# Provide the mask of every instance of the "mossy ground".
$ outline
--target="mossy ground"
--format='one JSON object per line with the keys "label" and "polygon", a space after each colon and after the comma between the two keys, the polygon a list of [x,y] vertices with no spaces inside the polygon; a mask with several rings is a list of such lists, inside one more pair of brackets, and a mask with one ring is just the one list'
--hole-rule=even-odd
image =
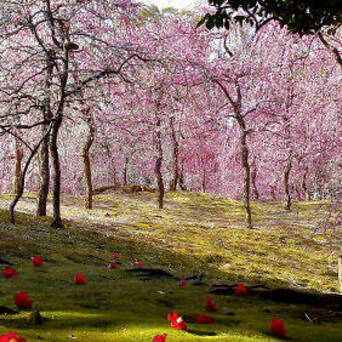
{"label": "mossy ground", "polygon": [[[189,324],[189,332],[172,331],[166,318],[167,314],[176,311],[187,314],[205,313],[203,308],[206,298],[205,288],[188,285],[181,289],[176,280],[156,279],[144,281],[121,270],[130,267],[132,255],[149,266],[162,268],[182,277],[202,270],[206,281],[227,283],[235,281],[251,284],[261,283],[274,287],[291,287],[320,292],[336,292],[338,287],[336,269],[337,247],[341,237],[333,230],[324,235],[315,230],[320,219],[326,215],[325,203],[306,202],[294,204],[292,212],[283,211],[281,203],[253,203],[256,230],[248,230],[243,227],[244,216],[242,204],[217,196],[199,193],[176,192],[167,194],[164,211],[156,209],[155,194],[143,193],[134,195],[114,194],[95,196],[94,210],[88,211],[82,208],[82,197],[63,196],[62,213],[67,222],[64,231],[48,228],[51,218],[34,218],[35,194],[26,194],[18,206],[17,226],[9,225],[6,207],[10,201],[10,196],[0,196],[0,221],[6,228],[0,227],[0,255],[14,263],[20,276],[8,280],[0,279],[0,304],[13,307],[13,294],[21,290],[27,292],[47,321],[37,326],[27,321],[29,311],[13,316],[0,316],[0,333],[13,330],[31,341],[67,341],[73,339],[80,341],[151,341],[154,335],[167,332],[168,342],[199,341],[277,341],[268,334],[270,322],[273,317],[284,319],[291,341],[342,341],[342,320],[331,316],[328,310],[316,309],[302,305],[288,305],[263,301],[254,297],[240,298],[233,296],[213,296],[221,311],[212,315],[216,320],[214,325]],[[110,270],[105,267],[115,251],[122,255],[120,270]],[[83,286],[75,286],[72,281],[76,273],[84,273],[89,283]],[[45,262],[43,268],[34,268],[29,258],[39,253]],[[305,312],[323,319],[322,325],[313,325],[304,319]],[[233,311],[235,316],[223,316],[222,310]]]}

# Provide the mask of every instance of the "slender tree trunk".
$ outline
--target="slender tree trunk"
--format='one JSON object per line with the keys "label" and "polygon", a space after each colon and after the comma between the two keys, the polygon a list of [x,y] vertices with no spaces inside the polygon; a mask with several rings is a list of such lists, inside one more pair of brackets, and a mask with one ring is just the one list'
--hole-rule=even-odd
{"label": "slender tree trunk", "polygon": [[165,192],[162,174],[161,171],[162,159],[161,157],[157,157],[156,163],[155,166],[155,174],[157,178],[158,189],[159,193],[158,198],[158,205],[159,209],[163,209],[163,205],[164,193]]}
{"label": "slender tree trunk", "polygon": [[59,157],[57,144],[57,140],[59,131],[62,121],[61,115],[54,123],[51,133],[49,145],[54,173],[53,182],[53,221],[50,225],[54,228],[63,228],[63,225],[61,217],[60,206],[60,199],[61,177],[61,173]]}
{"label": "slender tree trunk", "polygon": [[290,174],[292,167],[292,159],[293,158],[289,157],[287,162],[284,174],[284,181],[283,186],[284,184],[285,203],[285,209],[287,210],[291,210],[291,196],[289,188],[289,180]]}
{"label": "slender tree trunk", "polygon": [[305,197],[306,202],[307,201],[311,201],[311,194],[308,190],[306,182],[307,178],[307,173],[308,171],[306,167],[305,169],[302,181],[301,187]]}
{"label": "slender tree trunk", "polygon": [[206,172],[204,169],[202,177],[202,192],[204,192],[205,194],[206,190]]}
{"label": "slender tree trunk", "polygon": [[45,136],[42,137],[42,138],[32,151],[27,160],[22,172],[22,180],[19,187],[18,192],[15,197],[11,203],[9,208],[10,214],[10,222],[14,224],[15,224],[15,214],[14,212],[16,205],[20,199],[23,193],[25,184],[25,179],[27,172],[29,166],[33,158],[38,151],[44,139],[49,135],[50,131],[50,129],[48,129]]}
{"label": "slender tree trunk", "polygon": [[187,191],[187,188],[184,181],[184,166],[182,162],[181,167],[178,183],[181,189],[181,190],[186,191]]}
{"label": "slender tree trunk", "polygon": [[276,201],[277,197],[275,193],[275,186],[271,185],[270,184],[271,192],[271,196],[274,201],[275,199]]}
{"label": "slender tree trunk", "polygon": [[123,180],[123,186],[126,186],[127,184],[127,171],[129,159],[126,156],[124,165]]}
{"label": "slender tree trunk", "polygon": [[113,184],[116,185],[117,183],[117,178],[116,169],[117,168],[113,167],[113,175],[112,173],[113,179]]}
{"label": "slender tree trunk", "polygon": [[[38,195],[37,210],[36,212],[37,216],[46,216],[47,206],[47,201],[49,189],[50,176],[49,159],[49,136],[45,136],[48,129],[48,124],[41,126],[41,135],[46,137],[43,141],[39,153],[39,190]],[[49,58],[47,58],[47,69],[45,79],[45,88],[47,96],[45,101],[44,112],[44,120],[50,120],[53,116],[51,111],[50,94],[51,88],[53,67]]]}
{"label": "slender tree trunk", "polygon": [[20,191],[21,185],[23,181],[22,166],[22,160],[24,155],[23,150],[20,143],[17,138],[16,140],[15,138],[16,158],[15,171],[13,189],[13,194],[18,194]]}
{"label": "slender tree trunk", "polygon": [[254,198],[257,200],[259,200],[259,192],[256,183],[257,173],[257,169],[255,164],[254,162],[252,166],[251,179],[252,187],[254,195]]}
{"label": "slender tree trunk", "polygon": [[[47,136],[43,142],[40,149],[39,156],[39,176],[40,182],[38,195],[37,212],[36,212],[38,216],[46,216],[46,212],[47,202],[49,187],[50,172],[49,165],[49,137]],[[42,127],[42,134],[44,134],[46,127]]]}
{"label": "slender tree trunk", "polygon": [[201,157],[202,173],[201,190],[201,191],[205,193],[206,191],[206,173],[205,164],[203,160],[202,159]]}
{"label": "slender tree trunk", "polygon": [[240,152],[242,165],[244,172],[244,190],[243,194],[244,200],[244,206],[246,214],[246,224],[247,228],[252,228],[252,215],[250,205],[250,167],[248,158],[249,154],[247,143],[248,130],[247,130],[243,115],[241,114],[242,94],[238,78],[235,82],[235,86],[237,97],[234,101],[226,88],[219,81],[215,81],[223,91],[227,98],[231,104],[234,110],[234,116],[237,121],[238,122],[241,134],[240,139],[240,146],[241,150]]}
{"label": "slender tree trunk", "polygon": [[172,155],[173,163],[173,177],[171,181],[170,188],[171,191],[176,191],[177,187],[177,184],[179,180],[178,160],[178,157],[179,145],[177,140],[175,131],[174,126],[174,117],[171,117],[170,121],[171,135],[172,140],[173,144],[173,151]]}
{"label": "slender tree trunk", "polygon": [[92,179],[91,164],[90,159],[89,152],[94,140],[95,133],[95,129],[91,117],[90,111],[89,109],[84,112],[86,117],[85,119],[88,129],[88,133],[86,137],[86,140],[84,144],[82,154],[84,169],[84,173],[85,195],[85,209],[92,209],[92,194],[93,190],[92,185]]}
{"label": "slender tree trunk", "polygon": [[155,165],[155,175],[157,179],[158,189],[159,193],[158,198],[158,203],[159,209],[163,209],[163,202],[165,191],[163,179],[162,175],[161,170],[163,155],[161,139],[161,130],[160,132],[161,125],[161,121],[158,115],[156,122],[157,133],[156,134],[156,139],[157,157]]}
{"label": "slender tree trunk", "polygon": [[49,142],[49,146],[51,155],[53,170],[54,171],[52,191],[53,197],[53,220],[50,227],[57,228],[64,228],[61,217],[60,206],[61,175],[60,163],[59,158],[57,142],[59,130],[61,126],[63,118],[64,108],[66,96],[66,88],[68,80],[69,72],[69,53],[68,49],[64,46],[63,63],[63,70],[61,75],[60,94],[60,99],[55,118],[56,119],[53,124]]}
{"label": "slender tree trunk", "polygon": [[252,228],[252,215],[250,205],[250,167],[248,159],[249,153],[247,145],[247,133],[244,129],[241,133],[240,144],[241,142],[241,156],[242,164],[244,172],[244,204],[246,215],[246,222],[247,228]]}

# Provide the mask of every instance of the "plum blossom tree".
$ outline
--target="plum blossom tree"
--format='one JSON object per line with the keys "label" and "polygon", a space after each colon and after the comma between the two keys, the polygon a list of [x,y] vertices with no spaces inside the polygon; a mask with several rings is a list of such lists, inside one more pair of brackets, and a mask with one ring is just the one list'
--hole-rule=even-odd
{"label": "plum blossom tree", "polygon": [[[32,116],[31,120],[42,127],[43,138],[33,153],[32,158],[41,144],[41,182],[38,214],[44,214],[48,185],[48,174],[47,138],[54,172],[53,183],[53,227],[63,227],[60,211],[61,170],[57,142],[60,128],[63,121],[66,101],[76,96],[78,92],[93,82],[107,77],[116,77],[124,74],[124,69],[139,57],[133,45],[123,39],[124,34],[120,33],[120,24],[132,22],[137,13],[137,7],[124,1],[56,1],[42,1],[15,3],[6,0],[2,6],[1,38],[6,49],[5,58],[13,60],[11,67],[2,63],[1,70],[6,74],[1,85],[1,90],[5,97],[2,103],[8,105],[3,109],[7,113],[3,127],[11,126],[11,118],[17,116]],[[71,77],[76,71],[82,81],[78,84],[73,83]],[[16,112],[12,109],[11,104],[14,100],[21,105]],[[11,205],[11,219],[14,223],[14,207],[20,196]],[[38,120],[37,115],[40,111],[44,119]]]}
{"label": "plum blossom tree", "polygon": [[[244,201],[247,227],[252,227],[251,200],[266,199],[285,200],[288,210],[293,200],[328,198],[336,196],[341,179],[340,169],[341,159],[340,90],[341,74],[338,67],[335,50],[339,53],[340,30],[333,36],[322,34],[329,49],[315,36],[300,39],[271,22],[255,33],[250,27],[233,25],[228,32],[195,27],[196,14],[180,14],[174,11],[163,14],[130,2],[121,0],[55,1],[40,0],[33,3],[5,1],[1,8],[0,35],[0,131],[1,139],[0,160],[11,161],[0,166],[0,184],[2,191],[10,191],[14,182],[18,196],[12,206],[12,220],[15,206],[23,191],[25,176],[27,189],[38,191],[37,215],[46,215],[46,201],[50,186],[50,165],[53,171],[53,192],[54,226],[62,227],[60,211],[60,192],[84,194],[86,208],[92,208],[92,196],[98,189],[120,184],[137,183],[154,184],[159,193],[158,206],[163,207],[164,191],[176,189],[212,192]],[[39,151],[39,169],[35,159]]]}

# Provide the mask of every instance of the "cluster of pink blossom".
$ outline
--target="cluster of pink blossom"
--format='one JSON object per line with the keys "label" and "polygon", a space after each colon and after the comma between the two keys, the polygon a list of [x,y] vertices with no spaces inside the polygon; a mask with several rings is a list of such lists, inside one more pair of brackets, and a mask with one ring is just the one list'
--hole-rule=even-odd
{"label": "cluster of pink blossom", "polygon": [[[341,144],[341,72],[330,51],[315,36],[303,38],[288,33],[272,22],[257,33],[234,25],[229,31],[208,31],[204,28],[196,28],[196,13],[157,13],[130,1],[41,1],[29,6],[4,2],[0,35],[5,41],[0,64],[0,112],[0,160],[4,161],[0,170],[0,192],[11,191],[14,176],[19,193],[20,177],[25,176],[25,189],[39,191],[38,213],[43,214],[47,190],[53,190],[55,224],[60,224],[59,193],[87,193],[87,206],[91,207],[91,188],[110,184],[143,183],[158,187],[160,208],[165,190],[175,189],[208,191],[237,199],[285,199],[288,209],[292,200],[335,198],[340,184]],[[50,181],[49,162],[54,169],[52,185]],[[341,30],[336,33],[336,43],[341,35]]]}

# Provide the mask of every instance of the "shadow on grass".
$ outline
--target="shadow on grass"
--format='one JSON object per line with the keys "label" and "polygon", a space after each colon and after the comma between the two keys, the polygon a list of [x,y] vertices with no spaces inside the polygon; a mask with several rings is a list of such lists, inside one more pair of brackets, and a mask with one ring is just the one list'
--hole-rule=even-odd
{"label": "shadow on grass", "polygon": [[191,329],[188,329],[186,332],[193,335],[200,336],[217,336],[217,333],[216,333],[212,331],[203,331]]}
{"label": "shadow on grass", "polygon": [[[130,255],[147,259],[150,257],[155,260],[157,257],[157,263],[156,267],[172,269],[175,276],[187,276],[202,272],[206,278],[219,278],[222,282],[227,283],[243,282],[245,280],[237,276],[233,273],[224,272],[213,265],[208,263],[208,257],[210,260],[216,256],[197,256],[193,254],[171,250],[167,247],[158,246],[155,241],[150,241],[146,238],[126,236],[118,236],[114,232],[110,232],[110,228],[104,225],[99,228],[98,225],[94,228],[90,227],[85,227],[84,222],[75,220],[63,219],[66,229],[58,229],[48,228],[52,220],[50,217],[39,217],[20,212],[16,212],[16,227],[32,230],[37,233],[38,238],[41,233],[41,239],[44,239],[44,234],[57,234],[60,241],[65,247],[65,256],[71,261],[77,264],[84,265],[103,265],[104,260],[91,254],[91,249],[119,250],[123,250],[129,251]],[[18,257],[17,246],[8,246],[8,252],[5,248],[1,248],[1,242],[0,240],[1,256],[5,258]],[[78,253],[75,249],[75,244],[73,241],[89,244],[89,252],[87,255]],[[0,224],[11,226],[9,219],[9,214],[7,210],[0,209]],[[37,241],[32,243],[27,256],[32,255],[32,250],[40,251],[41,247],[41,242],[37,239]],[[249,275],[249,284],[258,284],[263,283],[262,275],[256,277]],[[278,279],[274,279],[278,287],[288,287],[288,283]],[[24,247],[29,245],[28,241],[20,240]],[[267,285],[267,279],[263,284]],[[187,273],[190,269],[192,274]],[[22,237],[22,233],[17,235]]]}

